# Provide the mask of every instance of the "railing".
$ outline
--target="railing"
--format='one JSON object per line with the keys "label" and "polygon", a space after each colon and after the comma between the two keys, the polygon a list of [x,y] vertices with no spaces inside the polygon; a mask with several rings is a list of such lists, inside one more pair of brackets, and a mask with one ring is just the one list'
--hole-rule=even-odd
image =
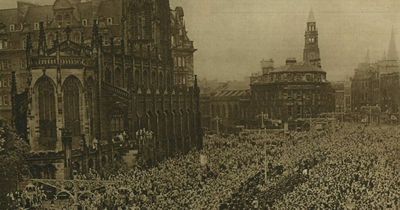
{"label": "railing", "polygon": [[58,62],[56,57],[52,56],[53,57],[41,57],[33,58],[31,59],[32,63],[33,66],[48,65],[81,65],[90,64],[90,62],[86,59],[78,57],[61,57],[59,61],[60,62]]}
{"label": "railing", "polygon": [[119,97],[126,99],[129,99],[129,93],[126,91],[122,89],[112,85],[106,82],[103,82],[103,86],[102,86],[104,90],[109,92],[110,93],[114,94]]}

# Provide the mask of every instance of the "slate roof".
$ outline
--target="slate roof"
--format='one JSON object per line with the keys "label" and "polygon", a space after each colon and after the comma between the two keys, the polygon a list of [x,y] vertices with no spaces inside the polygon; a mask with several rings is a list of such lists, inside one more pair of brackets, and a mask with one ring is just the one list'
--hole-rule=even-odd
{"label": "slate roof", "polygon": [[217,92],[212,96],[216,97],[245,97],[249,95],[249,91],[248,89],[246,90],[221,90]]}

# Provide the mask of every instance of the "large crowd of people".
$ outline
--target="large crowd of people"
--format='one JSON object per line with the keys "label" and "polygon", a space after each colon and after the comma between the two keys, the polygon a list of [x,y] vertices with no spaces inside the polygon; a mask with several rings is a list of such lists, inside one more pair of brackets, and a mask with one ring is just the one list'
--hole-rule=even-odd
{"label": "large crowd of people", "polygon": [[355,127],[347,126],[332,135],[332,140],[324,144],[324,150],[328,152],[326,161],[320,163],[310,170],[307,181],[298,186],[295,190],[286,194],[283,199],[277,201],[274,207],[278,209],[282,209],[293,206],[297,206],[303,209],[398,209],[400,206],[400,138],[400,130],[396,127]]}
{"label": "large crowd of people", "polygon": [[346,124],[345,126],[338,126],[329,130],[319,131],[281,133],[257,132],[239,136],[220,137],[207,135],[203,151],[192,151],[187,155],[169,159],[154,167],[145,169],[137,168],[119,171],[105,179],[109,184],[100,190],[92,192],[90,196],[86,196],[79,203],[84,206],[95,209],[99,207],[111,209],[118,207],[134,209],[230,209],[255,208],[288,209],[292,208],[309,209],[395,209],[400,207],[400,146],[399,142],[400,128],[391,126],[379,127]]}

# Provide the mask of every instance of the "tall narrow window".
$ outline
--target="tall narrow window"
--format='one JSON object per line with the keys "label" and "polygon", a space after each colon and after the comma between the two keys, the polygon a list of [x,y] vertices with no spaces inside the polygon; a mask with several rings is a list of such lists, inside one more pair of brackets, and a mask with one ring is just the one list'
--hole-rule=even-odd
{"label": "tall narrow window", "polygon": [[77,78],[73,77],[68,77],[64,83],[63,90],[64,108],[64,112],[65,128],[72,132],[72,136],[80,136],[81,132],[80,125],[80,108],[79,97],[80,99],[79,92],[79,81]]}
{"label": "tall narrow window", "polygon": [[44,77],[40,78],[38,82],[39,108],[39,125],[40,137],[39,142],[41,146],[50,147],[55,146],[56,138],[56,120],[55,97],[55,91],[54,87],[52,83],[48,77],[44,76]]}

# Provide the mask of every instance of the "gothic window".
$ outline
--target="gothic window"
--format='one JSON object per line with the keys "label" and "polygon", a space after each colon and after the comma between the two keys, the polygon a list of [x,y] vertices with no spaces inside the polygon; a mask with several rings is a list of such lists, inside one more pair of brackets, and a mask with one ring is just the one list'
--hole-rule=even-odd
{"label": "gothic window", "polygon": [[64,111],[65,128],[72,132],[72,136],[80,136],[81,132],[80,123],[80,95],[79,84],[80,84],[79,80],[75,77],[71,76],[66,79],[64,83],[63,89]]}
{"label": "gothic window", "polygon": [[163,74],[161,71],[159,74],[159,87],[164,88],[164,81]]}
{"label": "gothic window", "polygon": [[139,82],[139,71],[137,70],[135,70],[135,77],[134,79],[136,86]]}
{"label": "gothic window", "polygon": [[53,142],[54,143],[56,135],[56,119],[55,96],[55,91],[54,87],[52,83],[48,77],[45,76],[38,80],[38,86],[37,90],[38,92],[39,118],[40,144],[48,146]]}
{"label": "gothic window", "polygon": [[147,88],[149,84],[148,80],[149,82],[149,78],[147,77],[149,77],[147,71],[144,71],[143,76],[143,81],[141,82],[145,83],[143,85]]}
{"label": "gothic window", "polygon": [[151,81],[152,85],[155,85],[156,83],[156,72],[154,71],[153,70],[152,75]]}

